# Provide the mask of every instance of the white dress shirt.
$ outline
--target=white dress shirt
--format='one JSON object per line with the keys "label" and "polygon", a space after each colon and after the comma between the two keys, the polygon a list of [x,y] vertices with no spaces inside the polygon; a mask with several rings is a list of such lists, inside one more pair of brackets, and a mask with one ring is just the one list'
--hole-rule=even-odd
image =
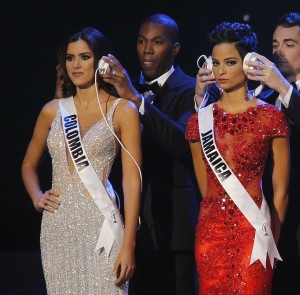
{"label": "white dress shirt", "polygon": [[[172,66],[169,71],[164,74],[156,79],[151,81],[152,82],[146,82],[142,72],[141,73],[140,78],[140,82],[141,84],[146,83],[151,84],[157,81],[161,87],[162,87],[165,82],[173,72],[175,70],[174,67],[175,66]],[[152,91],[148,91],[143,94],[145,95],[142,95],[142,102],[140,106],[139,111],[141,115],[144,115],[145,110],[144,103],[144,99],[147,98],[148,95],[153,95]]]}
{"label": "white dress shirt", "polygon": [[[276,98],[275,106],[277,106],[280,110],[281,108],[281,103],[287,108],[288,108],[291,96],[293,90],[293,86],[291,85],[287,93],[283,99],[280,95],[279,95],[277,99]],[[300,80],[298,80],[295,82],[298,90],[300,90]]]}

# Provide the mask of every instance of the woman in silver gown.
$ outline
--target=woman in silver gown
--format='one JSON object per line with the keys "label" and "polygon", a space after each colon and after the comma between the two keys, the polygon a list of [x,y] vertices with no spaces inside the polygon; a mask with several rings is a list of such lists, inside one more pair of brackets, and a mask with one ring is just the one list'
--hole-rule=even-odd
{"label": "woman in silver gown", "polygon": [[[82,167],[78,166],[74,160],[74,152],[69,148],[61,106],[67,98],[55,99],[45,104],[40,113],[22,165],[22,175],[25,186],[36,210],[43,213],[40,238],[42,262],[48,294],[120,295],[127,293],[127,284],[133,273],[135,266],[134,252],[139,210],[141,183],[139,166],[141,165],[141,128],[138,111],[134,104],[124,99],[117,98],[113,86],[103,81],[103,75],[97,74],[97,81],[95,86],[95,73],[100,58],[110,52],[110,46],[106,37],[94,28],[87,27],[72,35],[63,43],[58,52],[58,57],[63,73],[63,93],[72,101],[77,113],[79,138],[90,164],[95,171],[100,184],[105,188],[106,200],[115,210],[110,214],[116,224],[118,219],[121,225],[121,238],[113,235],[113,231],[107,230],[108,219],[101,209],[102,204],[98,205],[80,175]],[[116,205],[115,198],[108,179],[112,165],[121,145],[124,203],[124,225],[120,216],[120,212]],[[39,184],[38,167],[42,156],[47,147],[52,159],[52,187],[44,192]],[[107,246],[108,240],[112,240],[111,246]],[[115,68],[115,76],[119,69]],[[120,218],[115,219],[116,214]]]}

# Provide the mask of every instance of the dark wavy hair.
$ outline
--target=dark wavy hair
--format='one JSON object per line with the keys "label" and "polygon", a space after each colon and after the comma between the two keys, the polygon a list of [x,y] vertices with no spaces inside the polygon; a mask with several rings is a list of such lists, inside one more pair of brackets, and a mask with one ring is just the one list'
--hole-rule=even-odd
{"label": "dark wavy hair", "polygon": [[248,52],[256,51],[258,41],[257,40],[257,36],[252,29],[249,24],[246,24],[234,22],[230,23],[231,22],[222,22],[221,24],[217,25],[215,29],[210,32],[208,37],[212,44],[212,47],[218,44],[225,43],[233,43],[240,55],[243,60],[245,56]]}
{"label": "dark wavy hair", "polygon": [[277,26],[281,26],[287,28],[293,27],[296,26],[300,26],[300,13],[298,12],[288,12],[290,13],[286,13],[279,18],[277,24]]}
{"label": "dark wavy hair", "polygon": [[[63,40],[57,51],[58,63],[62,66],[64,82],[63,87],[63,92],[65,97],[72,96],[76,95],[76,88],[69,77],[67,73],[66,66],[66,62],[67,50],[69,43],[75,42],[79,40],[84,40],[88,45],[94,55],[94,70],[97,70],[98,63],[102,56],[111,53],[112,48],[109,41],[107,37],[98,30],[94,28],[90,27],[85,27],[80,30],[67,37],[65,40]],[[99,87],[101,87],[107,92],[112,95],[116,95],[117,94],[114,88],[111,84],[104,82],[102,78],[98,74],[97,80]]]}

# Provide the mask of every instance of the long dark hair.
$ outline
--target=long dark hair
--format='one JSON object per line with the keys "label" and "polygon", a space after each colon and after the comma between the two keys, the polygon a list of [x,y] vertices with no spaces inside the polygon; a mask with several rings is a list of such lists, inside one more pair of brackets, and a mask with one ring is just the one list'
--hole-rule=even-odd
{"label": "long dark hair", "polygon": [[[98,30],[94,28],[90,27],[84,27],[84,28],[76,32],[69,36],[62,42],[57,51],[58,63],[62,66],[64,83],[63,84],[63,93],[65,97],[72,96],[76,95],[76,88],[69,77],[67,73],[66,66],[66,60],[67,50],[69,43],[74,42],[80,40],[84,40],[88,45],[94,55],[94,70],[97,70],[98,63],[102,56],[111,53],[112,48],[108,39],[105,35]],[[102,78],[98,75],[97,79],[98,85],[111,95],[117,95],[117,94],[114,88],[111,84],[104,82]]]}

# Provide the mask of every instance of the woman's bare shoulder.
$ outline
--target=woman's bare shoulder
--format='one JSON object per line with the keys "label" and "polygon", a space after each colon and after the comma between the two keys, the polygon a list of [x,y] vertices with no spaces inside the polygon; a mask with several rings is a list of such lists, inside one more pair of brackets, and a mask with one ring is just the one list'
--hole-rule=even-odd
{"label": "woman's bare shoulder", "polygon": [[117,107],[120,111],[132,112],[133,113],[138,113],[138,110],[135,104],[132,102],[126,99],[122,98],[121,98],[119,103]]}
{"label": "woman's bare shoulder", "polygon": [[116,128],[118,129],[118,127],[121,128],[127,126],[127,127],[131,127],[136,124],[140,124],[139,113],[138,109],[134,103],[126,99],[122,98],[118,104],[115,110],[114,116],[114,120],[116,124]]}
{"label": "woman's bare shoulder", "polygon": [[40,113],[40,116],[44,117],[42,118],[47,118],[52,121],[54,118],[57,112],[58,108],[59,100],[57,99],[53,99],[45,104],[42,109]]}

